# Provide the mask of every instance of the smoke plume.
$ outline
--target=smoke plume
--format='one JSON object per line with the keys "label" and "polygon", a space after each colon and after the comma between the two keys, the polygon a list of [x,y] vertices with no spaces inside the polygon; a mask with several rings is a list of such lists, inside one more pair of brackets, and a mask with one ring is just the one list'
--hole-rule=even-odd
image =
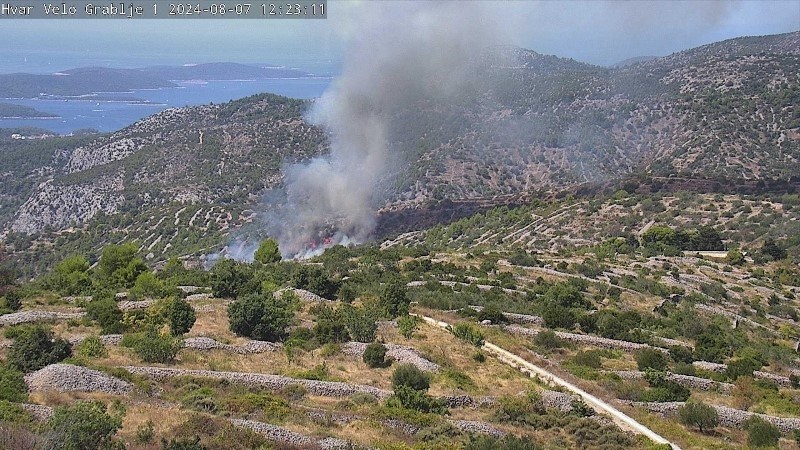
{"label": "smoke plume", "polygon": [[[278,238],[283,257],[310,257],[335,244],[360,243],[369,237],[375,226],[375,212],[385,199],[393,178],[404,160],[402,151],[392,146],[393,118],[423,101],[444,100],[457,94],[472,73],[476,53],[491,43],[490,37],[496,36],[477,2],[455,3],[420,3],[374,2],[363,7],[369,8],[346,54],[341,75],[315,104],[308,118],[328,132],[331,145],[329,154],[285,168],[285,199],[280,207],[271,209],[267,219],[272,235]],[[414,136],[403,136],[404,141],[413,141]]]}

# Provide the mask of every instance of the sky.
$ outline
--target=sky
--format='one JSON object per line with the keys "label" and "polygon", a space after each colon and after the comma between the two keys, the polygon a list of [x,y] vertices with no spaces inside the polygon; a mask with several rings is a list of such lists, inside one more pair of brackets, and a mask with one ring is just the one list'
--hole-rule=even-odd
{"label": "sky", "polygon": [[[372,1],[328,0],[328,20],[223,20],[209,19],[179,20],[114,20],[0,19],[0,72],[50,72],[78,66],[101,65],[116,67],[138,67],[156,64],[179,64],[222,61],[275,64],[303,68],[319,74],[335,74],[349,43],[369,18],[371,9],[388,7],[412,11],[430,6],[424,2],[384,0]],[[800,0],[721,1],[701,0],[677,1],[572,0],[528,1],[453,1],[445,3],[456,10],[473,10],[482,20],[495,21],[503,31],[494,40],[598,65],[609,65],[635,56],[662,56],[685,49],[738,36],[776,34],[800,30]]]}

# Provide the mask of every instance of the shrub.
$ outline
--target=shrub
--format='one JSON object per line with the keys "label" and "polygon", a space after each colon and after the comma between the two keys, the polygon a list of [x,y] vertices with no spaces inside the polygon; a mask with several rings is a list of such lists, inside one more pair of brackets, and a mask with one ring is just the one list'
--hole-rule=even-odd
{"label": "shrub", "polygon": [[664,371],[667,367],[667,360],[664,354],[660,351],[650,348],[643,348],[635,352],[635,361],[636,359],[638,369],[643,371],[647,369],[651,369],[659,371]]}
{"label": "shrub", "polygon": [[145,362],[167,363],[173,360],[182,346],[181,341],[170,336],[161,335],[155,328],[149,328],[146,332],[124,335],[121,345],[131,348]]}
{"label": "shrub", "polygon": [[180,438],[178,439],[172,438],[168,441],[164,438],[162,438],[162,450],[207,450],[207,447],[200,444],[200,436],[195,436],[191,438]]}
{"label": "shrub", "polygon": [[546,330],[538,333],[534,338],[534,344],[545,349],[553,349],[562,347],[563,343],[561,339],[551,330]]}
{"label": "shrub", "polygon": [[539,450],[541,447],[533,441],[524,437],[517,437],[512,435],[508,435],[501,438],[497,437],[481,435],[470,435],[469,440],[463,448],[466,450]]}
{"label": "shrub", "polygon": [[688,364],[691,364],[694,360],[693,354],[691,349],[687,347],[680,345],[669,346],[669,353],[671,358],[676,362]]}
{"label": "shrub", "polygon": [[754,371],[758,370],[763,366],[760,362],[750,357],[745,357],[741,358],[738,358],[732,361],[728,362],[725,374],[729,379],[734,381],[743,376],[748,377],[752,377]]}
{"label": "shrub", "polygon": [[293,318],[293,314],[288,304],[283,299],[277,299],[270,295],[249,294],[232,303],[228,309],[228,313],[231,331],[239,335],[259,340],[274,341],[284,337],[286,328]]}
{"label": "shrub", "polygon": [[777,446],[781,435],[779,429],[771,423],[757,416],[753,416],[746,421],[744,426],[748,433],[748,438],[747,442],[750,447],[762,447]]}
{"label": "shrub", "polygon": [[0,400],[12,402],[23,402],[27,400],[27,386],[24,380],[23,374],[19,371],[13,368],[2,365],[0,365]]}
{"label": "shrub", "polygon": [[459,323],[452,327],[452,333],[458,338],[478,347],[482,346],[484,343],[484,335],[475,325],[468,323]]}
{"label": "shrub", "polygon": [[401,385],[394,388],[394,393],[387,401],[387,406],[397,406],[408,409],[425,413],[442,414],[446,414],[448,411],[444,400],[434,398],[422,391],[407,386]]}
{"label": "shrub", "polygon": [[122,311],[119,308],[115,300],[110,298],[99,298],[89,302],[86,307],[87,318],[95,321],[101,328],[101,334],[114,334],[121,333],[124,327],[122,321],[124,316]]}
{"label": "shrub", "polygon": [[40,325],[21,328],[15,334],[14,341],[10,349],[7,362],[12,367],[26,373],[40,369],[48,365],[62,361],[72,355],[71,346],[67,341],[60,338],[56,339],[51,331]]}
{"label": "shrub", "polygon": [[5,306],[8,310],[12,311],[16,311],[20,309],[22,305],[21,302],[21,296],[17,289],[11,289],[6,292],[0,299],[3,303],[0,307]]}
{"label": "shrub", "polygon": [[133,243],[119,245],[108,245],[104,248],[96,269],[99,278],[109,287],[132,287],[139,275],[147,271],[147,267],[141,259],[135,256],[139,249]]}
{"label": "shrub", "polygon": [[341,308],[341,313],[344,320],[344,324],[352,340],[359,342],[371,342],[375,340],[377,331],[377,325],[374,317],[362,308],[356,308],[348,305]]}
{"label": "shrub", "polygon": [[77,347],[76,354],[82,357],[93,357],[100,358],[108,356],[108,352],[104,344],[98,336],[93,335],[85,338]]}
{"label": "shrub", "polygon": [[542,307],[540,311],[545,324],[549,328],[555,328],[572,329],[577,320],[575,312],[571,309],[554,302],[547,302]]}
{"label": "shrub", "polygon": [[173,298],[168,303],[166,309],[166,315],[171,334],[174,336],[182,335],[191,330],[196,320],[196,315],[194,310],[190,304],[185,299],[177,298]]}
{"label": "shrub", "polygon": [[151,272],[147,271],[142,273],[137,277],[135,282],[129,293],[131,298],[135,299],[154,298],[152,299],[163,297],[166,293],[166,289],[162,281]]}
{"label": "shrub", "polygon": [[393,388],[397,389],[400,386],[404,386],[416,390],[423,391],[427,391],[430,385],[430,381],[429,376],[413,365],[409,364],[401,364],[393,371],[392,382]]}
{"label": "shrub", "polygon": [[49,431],[48,439],[54,447],[66,450],[82,450],[106,448],[112,444],[113,437],[122,424],[121,418],[109,415],[106,411],[106,407],[103,403],[95,401],[80,401],[71,405],[58,407],[54,411],[54,415],[49,421],[47,426]]}
{"label": "shrub", "polygon": [[418,328],[422,320],[418,316],[406,315],[398,318],[398,325],[400,333],[404,338],[409,339],[413,336],[413,334]]}
{"label": "shrub", "polygon": [[283,388],[282,392],[288,399],[293,401],[297,401],[303,398],[307,393],[307,389],[303,385],[297,384],[291,384]]}
{"label": "shrub", "polygon": [[146,445],[152,443],[155,436],[154,428],[154,424],[152,420],[148,419],[145,424],[140,425],[137,429],[134,441],[138,444]]}
{"label": "shrub", "polygon": [[693,426],[698,428],[702,432],[706,430],[712,429],[718,425],[719,420],[717,411],[712,407],[703,403],[693,402],[689,402],[678,408],[679,421],[686,426]]}
{"label": "shrub", "polygon": [[573,357],[572,361],[576,364],[595,369],[601,368],[602,364],[601,357],[601,353],[597,351],[580,351]]}
{"label": "shrub", "polygon": [[8,445],[7,437],[3,435],[3,429],[1,428],[4,423],[29,424],[33,422],[34,418],[31,413],[24,409],[16,402],[4,400],[0,400],[0,448],[7,449],[15,449],[18,447],[14,445]]}
{"label": "shrub", "polygon": [[384,344],[377,342],[373,342],[366,347],[362,359],[369,367],[374,368],[385,367],[386,363],[385,355],[387,350]]}
{"label": "shrub", "polygon": [[473,354],[472,358],[475,362],[482,363],[486,361],[486,357],[483,352],[479,351],[477,351]]}

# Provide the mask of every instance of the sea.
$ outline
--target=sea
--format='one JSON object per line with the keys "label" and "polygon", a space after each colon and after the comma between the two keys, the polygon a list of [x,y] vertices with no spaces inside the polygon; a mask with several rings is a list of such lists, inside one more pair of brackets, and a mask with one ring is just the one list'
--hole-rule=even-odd
{"label": "sea", "polygon": [[40,111],[55,114],[59,118],[35,119],[0,119],[0,128],[33,127],[42,128],[58,134],[68,134],[74,131],[84,129],[93,129],[103,132],[116,131],[134,123],[139,120],[168,108],[190,106],[212,103],[221,103],[260,93],[272,93],[294,98],[309,99],[321,96],[333,80],[332,76],[318,76],[314,77],[224,81],[210,81],[196,80],[174,83],[178,86],[149,90],[135,90],[124,93],[100,93],[95,96],[86,96],[78,98],[38,99],[0,99],[0,103],[8,103],[28,106]]}

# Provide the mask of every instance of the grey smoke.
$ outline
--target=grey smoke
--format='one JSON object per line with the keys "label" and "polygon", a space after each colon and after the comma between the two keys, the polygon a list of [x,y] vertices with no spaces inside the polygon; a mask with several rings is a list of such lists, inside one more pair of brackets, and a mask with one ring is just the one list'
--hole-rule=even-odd
{"label": "grey smoke", "polygon": [[281,208],[273,209],[267,220],[279,242],[283,256],[304,257],[320,252],[320,240],[327,238],[326,247],[337,243],[364,242],[374,230],[376,210],[382,205],[394,174],[398,172],[404,156],[393,152],[390,136],[393,117],[424,99],[445,99],[457,94],[472,73],[476,52],[490,44],[497,34],[479,2],[453,3],[415,3],[376,2],[369,5],[362,27],[352,41],[346,54],[341,75],[312,109],[309,119],[329,132],[331,146],[330,153],[307,162],[288,166],[285,171],[285,202]]}

